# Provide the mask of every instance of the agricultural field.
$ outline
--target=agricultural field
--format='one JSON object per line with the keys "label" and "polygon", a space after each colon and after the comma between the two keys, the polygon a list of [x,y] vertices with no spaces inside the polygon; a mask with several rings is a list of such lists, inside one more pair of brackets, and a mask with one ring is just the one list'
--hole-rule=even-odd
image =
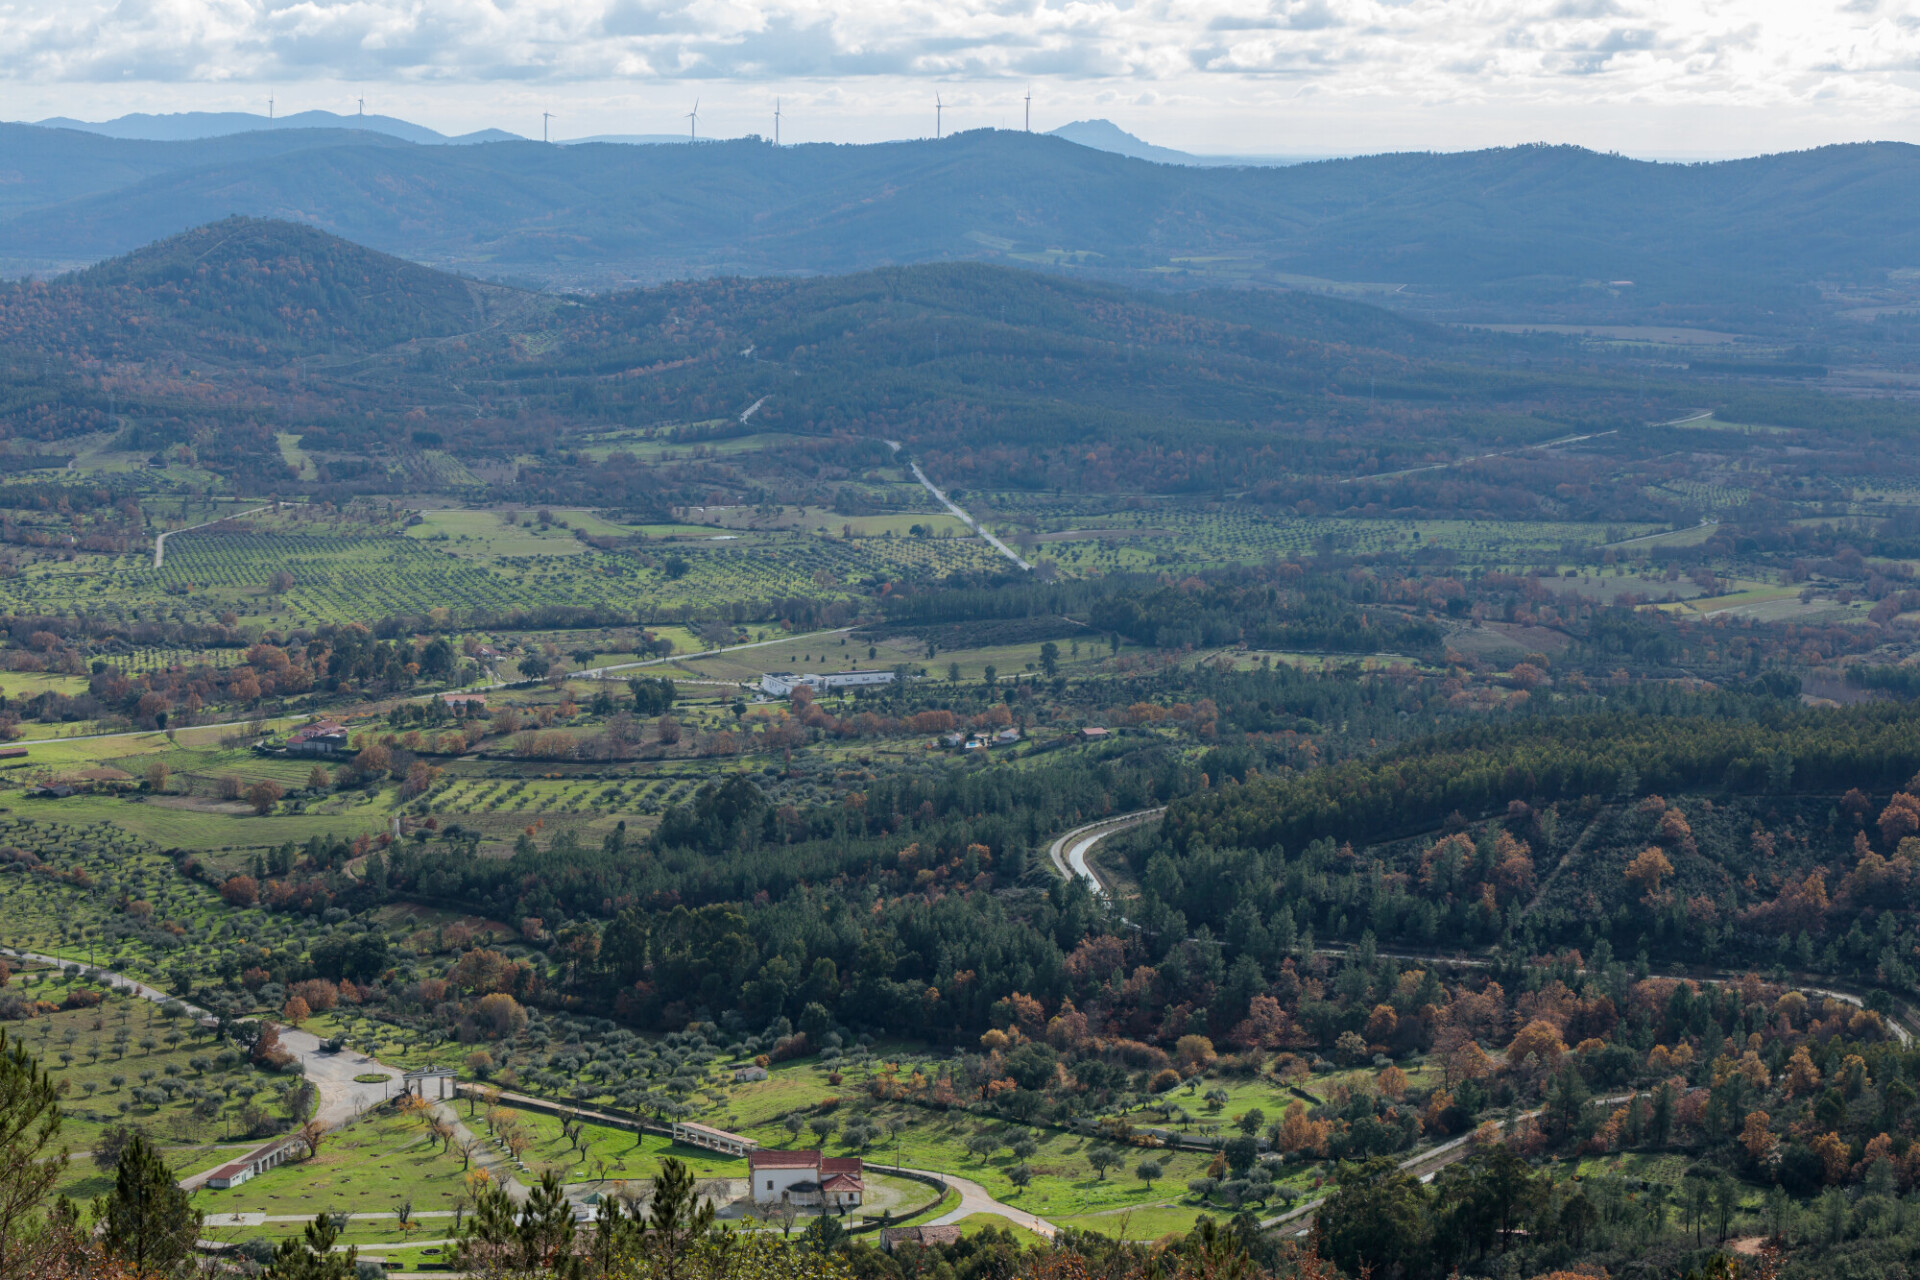
{"label": "agricultural field", "polygon": [[1598,546],[1618,534],[1634,537],[1659,531],[1657,526],[1588,524],[1486,519],[1458,520],[1386,520],[1292,515],[1276,516],[1230,505],[1209,509],[1167,501],[1120,503],[1103,511],[1083,498],[1066,507],[1026,495],[994,494],[970,498],[975,514],[1007,544],[1069,576],[1149,569],[1197,570],[1312,555],[1328,550],[1357,555],[1414,552],[1439,548],[1454,553],[1463,563],[1515,568],[1560,556],[1568,548]]}
{"label": "agricultural field", "polygon": [[134,1123],[169,1145],[192,1148],[247,1141],[250,1125],[282,1122],[292,1101],[288,1078],[255,1070],[240,1053],[178,1011],[111,991],[101,984],[49,968],[30,968],[14,976],[6,989],[7,996],[51,1003],[56,1007],[8,1030],[46,1063],[71,1099],[62,1136],[74,1151],[86,1152],[108,1126]]}

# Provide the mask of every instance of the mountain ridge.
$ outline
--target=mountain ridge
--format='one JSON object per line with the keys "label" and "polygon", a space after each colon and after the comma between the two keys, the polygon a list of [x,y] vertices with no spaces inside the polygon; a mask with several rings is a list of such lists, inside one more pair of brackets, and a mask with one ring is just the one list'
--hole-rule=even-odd
{"label": "mountain ridge", "polygon": [[[1519,147],[1463,153],[1400,153],[1271,168],[1181,167],[1109,154],[1044,134],[984,130],[917,142],[776,147],[752,138],[685,147],[507,142],[421,147],[367,133],[280,131],[191,143],[136,143],[26,126],[0,126],[0,167],[19,176],[0,196],[0,228],[13,258],[90,262],[235,213],[305,222],[385,252],[478,275],[599,288],[692,275],[830,273],[896,263],[968,258],[1066,270],[1163,286],[1348,281],[1405,287],[1400,306],[1445,296],[1463,306],[1634,309],[1689,323],[1814,306],[1813,281],[1824,276],[1868,276],[1920,262],[1920,231],[1901,212],[1920,198],[1920,147],[1863,143],[1712,164],[1657,164],[1567,147]],[[1607,282],[1634,280],[1630,294]]]}
{"label": "mountain ridge", "polygon": [[130,141],[196,141],[251,132],[302,129],[336,129],[380,134],[421,145],[469,145],[482,142],[525,140],[520,136],[493,127],[453,136],[399,118],[382,115],[343,115],[318,108],[283,116],[265,116],[244,112],[129,113],[101,123],[56,116],[33,123],[41,127],[67,129]]}

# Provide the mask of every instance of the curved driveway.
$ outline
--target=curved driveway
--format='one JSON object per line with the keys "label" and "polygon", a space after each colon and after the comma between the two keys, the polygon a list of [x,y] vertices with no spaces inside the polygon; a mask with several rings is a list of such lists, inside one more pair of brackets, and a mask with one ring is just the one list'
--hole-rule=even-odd
{"label": "curved driveway", "polygon": [[[984,1213],[1005,1217],[1016,1225],[1050,1240],[1056,1237],[1057,1228],[1042,1218],[998,1201],[977,1182],[948,1173],[906,1168],[907,1172],[940,1179],[960,1194],[960,1205],[923,1225],[944,1225],[956,1223],[973,1214]],[[880,1173],[890,1166],[875,1165],[874,1170]]]}
{"label": "curved driveway", "polygon": [[[400,1071],[354,1050],[328,1053],[317,1035],[294,1028],[279,1026],[281,1043],[303,1066],[304,1078],[314,1084],[318,1098],[314,1118],[327,1130],[337,1129],[398,1092]],[[152,1003],[163,1004],[175,999],[167,993],[127,977],[81,964],[82,975]],[[38,953],[13,950],[12,954],[43,963],[65,966],[76,962]],[[353,1076],[377,1072],[389,1074],[389,1080],[378,1084],[356,1083]],[[204,1023],[213,1017],[206,1010],[185,1001],[178,1001],[191,1015]],[[182,1185],[190,1190],[201,1185],[210,1170],[182,1179]]]}

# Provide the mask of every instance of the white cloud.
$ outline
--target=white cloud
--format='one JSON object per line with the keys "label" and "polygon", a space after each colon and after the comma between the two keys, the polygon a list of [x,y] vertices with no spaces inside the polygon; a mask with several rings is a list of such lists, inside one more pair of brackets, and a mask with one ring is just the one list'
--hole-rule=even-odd
{"label": "white cloud", "polygon": [[150,109],[237,105],[273,85],[293,100],[301,86],[372,85],[390,104],[433,97],[442,113],[476,112],[461,125],[488,124],[485,107],[518,104],[522,95],[581,106],[686,91],[754,99],[784,90],[797,102],[900,114],[931,79],[1002,114],[1030,81],[1075,111],[1147,97],[1218,134],[1225,121],[1258,136],[1259,113],[1314,108],[1335,132],[1354,133],[1355,122],[1481,121],[1455,131],[1469,143],[1491,122],[1569,128],[1584,119],[1625,121],[1643,133],[1731,113],[1749,129],[1770,120],[1788,132],[1825,120],[1835,128],[1905,135],[1920,127],[1920,0],[834,0],[34,0],[0,0],[0,72],[16,105],[100,117],[87,103]]}

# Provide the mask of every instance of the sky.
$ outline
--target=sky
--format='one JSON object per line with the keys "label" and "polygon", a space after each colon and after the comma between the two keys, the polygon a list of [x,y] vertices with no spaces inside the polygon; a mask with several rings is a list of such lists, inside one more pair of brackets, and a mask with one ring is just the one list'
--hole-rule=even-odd
{"label": "sky", "polygon": [[1920,0],[759,0],[0,0],[0,119],[30,120],[58,114],[97,121],[132,111],[250,110],[365,107],[453,133],[492,126],[538,138],[542,112],[553,112],[553,136],[682,132],[697,100],[702,135],[771,134],[778,100],[784,141],[862,142],[933,134],[938,95],[946,128],[1021,127],[1029,93],[1035,129],[1102,116],[1156,143],[1207,154],[1323,155],[1562,141],[1653,158],[1715,158],[1862,140],[1920,140]]}

